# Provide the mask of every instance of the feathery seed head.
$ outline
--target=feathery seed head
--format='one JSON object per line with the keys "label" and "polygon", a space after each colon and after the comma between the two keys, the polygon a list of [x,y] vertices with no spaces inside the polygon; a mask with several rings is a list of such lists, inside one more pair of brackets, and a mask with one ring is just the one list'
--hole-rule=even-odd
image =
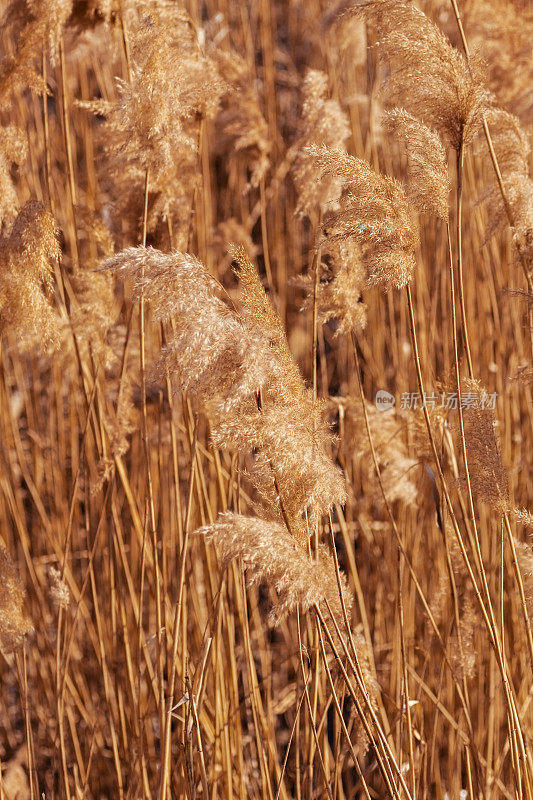
{"label": "feathery seed head", "polygon": [[[367,317],[367,306],[360,298],[367,278],[357,242],[351,240],[327,242],[321,248],[320,281],[318,286],[317,303],[319,320],[324,323],[335,320],[337,324],[334,335],[354,333],[360,333],[366,327]],[[312,307],[314,295],[314,276],[310,273],[296,280],[306,291],[304,308]]]}
{"label": "feathery seed head", "polygon": [[[304,612],[316,604],[325,608],[324,601],[328,602],[339,624],[343,617],[333,559],[325,546],[321,547],[316,560],[312,559],[283,526],[257,518],[252,518],[227,512],[219,515],[217,522],[198,531],[214,542],[225,564],[238,557],[242,557],[250,585],[263,580],[278,595],[270,613],[270,621],[274,626],[301,604]],[[353,601],[345,579],[342,575],[342,585],[345,604],[349,615]]]}
{"label": "feathery seed head", "polygon": [[384,87],[387,99],[396,105],[401,106],[439,132],[446,144],[457,150],[473,138],[479,127],[484,109],[490,102],[489,94],[477,76],[476,59],[471,57],[470,65],[426,15],[412,4],[403,0],[363,0],[347,13],[363,15],[373,28],[377,41],[376,49],[379,57],[391,68]]}
{"label": "feathery seed head", "polygon": [[226,307],[215,295],[217,285],[215,280],[206,272],[200,262],[193,256],[179,252],[165,253],[152,247],[130,247],[108,258],[102,265],[102,270],[121,274],[123,278],[133,279],[134,288],[134,299],[138,300],[142,289],[145,299],[153,302],[153,312],[155,321],[165,321],[176,315],[188,312],[192,314],[198,313],[208,305],[214,305],[219,310]]}
{"label": "feathery seed head", "polygon": [[45,208],[43,204],[37,201],[30,201],[23,206],[14,222],[6,244],[11,258],[16,259],[23,270],[49,286],[52,279],[51,265],[53,261],[60,261],[61,251],[58,238],[59,232],[54,218]]}
{"label": "feathery seed head", "polygon": [[307,213],[311,210],[328,204],[338,199],[342,186],[339,178],[330,173],[325,181],[317,182],[314,160],[309,154],[306,148],[312,144],[343,148],[345,140],[351,135],[347,116],[341,109],[337,99],[326,99],[328,94],[328,80],[325,74],[317,70],[308,70],[303,85],[303,103],[297,154],[293,167],[293,173],[298,193],[298,210],[303,213]]}
{"label": "feathery seed head", "polygon": [[58,230],[54,219],[41,203],[32,200],[24,205],[13,224],[9,235],[0,240],[0,332],[7,329],[17,332],[21,345],[29,347],[37,343],[43,346],[57,347],[59,341],[59,320],[48,299],[53,286],[53,275],[51,264],[60,257],[61,252],[58,240]]}
{"label": "feathery seed head", "polygon": [[328,241],[354,241],[358,244],[366,273],[366,285],[380,285],[386,288],[394,287],[400,289],[409,283],[415,268],[415,251],[419,243],[418,229],[403,188],[396,180],[376,173],[367,162],[349,155],[342,151],[325,147],[310,146],[307,151],[320,175],[334,175],[342,181],[344,192],[340,202],[340,210],[331,212],[323,222]]}
{"label": "feathery seed head", "polygon": [[118,81],[119,100],[108,112],[103,130],[107,174],[112,180],[111,192],[117,197],[119,217],[141,216],[145,174],[149,174],[149,190],[153,198],[149,215],[150,229],[154,228],[160,219],[173,221],[177,236],[185,238],[197,174],[199,126],[202,119],[213,117],[226,86],[219,75],[214,61],[203,53],[191,18],[174,4],[161,2],[156,4],[141,4],[130,27],[132,82]]}
{"label": "feathery seed head", "polygon": [[151,248],[130,248],[105,262],[104,267],[134,278],[134,296],[138,297],[142,285],[145,299],[151,301],[154,318],[163,319],[176,315],[176,331],[164,350],[155,371],[161,376],[174,375],[182,391],[187,392],[208,416],[215,444],[245,453],[256,451],[256,474],[261,485],[270,485],[273,508],[282,508],[285,520],[295,533],[303,529],[302,522],[309,505],[312,513],[324,513],[335,502],[342,503],[345,497],[344,480],[329,456],[330,436],[321,416],[322,409],[306,388],[288,347],[282,323],[265,293],[255,269],[242,247],[235,250],[241,288],[239,313],[235,313],[216,295],[217,285],[195,258],[179,253],[164,254]]}
{"label": "feathery seed head", "polygon": [[5,654],[11,652],[21,645],[24,636],[31,630],[31,624],[23,609],[24,593],[20,579],[13,561],[4,547],[0,547],[0,647]]}
{"label": "feathery seed head", "polygon": [[217,138],[217,148],[227,161],[233,157],[235,153],[239,154],[249,168],[249,179],[245,187],[245,191],[259,186],[270,165],[269,155],[271,150],[268,127],[260,107],[259,99],[254,79],[247,64],[236,52],[216,50],[213,57],[217,64],[221,76],[229,88],[225,93],[221,101],[221,108],[216,119],[216,123],[219,134]]}
{"label": "feathery seed head", "polygon": [[531,57],[531,41],[533,41],[533,12],[529,7],[513,2],[500,2],[496,3],[491,0],[471,0],[462,7],[467,36],[471,47],[479,49],[484,61],[487,85],[504,107],[518,116],[526,124],[533,122],[533,107],[531,89],[533,81],[533,65]]}
{"label": "feathery seed head", "polygon": [[[495,108],[489,110],[486,115],[495,152],[502,176],[508,203],[514,223],[513,236],[514,243],[528,270],[533,271],[533,182],[530,177],[528,160],[530,152],[529,138],[517,117],[501,109]],[[488,238],[500,227],[508,223],[507,210],[503,201],[499,184],[491,170],[492,180],[481,199],[486,202],[489,213]]]}
{"label": "feathery seed head", "polygon": [[70,603],[70,593],[68,587],[61,576],[61,572],[51,565],[49,569],[50,593],[55,605],[64,609],[68,607]]}
{"label": "feathery seed head", "polygon": [[528,527],[533,527],[533,515],[528,509],[524,509],[514,508],[511,512],[513,517],[518,523]]}
{"label": "feathery seed head", "polygon": [[63,32],[72,11],[72,0],[13,0],[6,9],[2,21],[2,28],[10,30],[15,46],[13,52],[8,53],[0,60],[0,97],[5,97],[14,88],[23,84],[40,93],[46,93],[47,89],[41,76],[34,67],[34,63],[42,53],[44,44],[54,65],[59,53],[59,46]]}
{"label": "feathery seed head", "polygon": [[385,126],[405,144],[408,162],[408,178],[406,191],[408,199],[417,211],[432,213],[444,220],[448,219],[448,201],[450,186],[446,153],[439,136],[426,125],[403,109],[397,108],[385,114]]}
{"label": "feathery seed head", "polygon": [[[406,438],[406,422],[394,409],[379,411],[372,403],[365,401],[367,416],[376,455],[380,469],[382,481],[387,499],[391,502],[398,500],[414,507],[419,501],[419,493],[414,480],[417,474],[418,462],[409,455]],[[355,448],[353,453],[367,471],[368,478],[375,478],[375,472],[363,408],[360,402],[345,401],[346,435],[351,448]],[[379,503],[382,499],[381,494],[376,485],[375,490],[375,498]]]}
{"label": "feathery seed head", "polygon": [[11,177],[10,170],[12,164],[21,165],[27,157],[27,142],[25,134],[21,129],[11,125],[0,128],[0,229],[12,222],[15,217],[19,207],[18,197]]}
{"label": "feathery seed head", "polygon": [[[284,526],[258,518],[252,518],[229,512],[219,514],[217,522],[196,531],[214,543],[225,564],[238,557],[242,558],[249,585],[263,582],[270,589],[273,596],[269,619],[270,625],[276,625],[300,606],[304,614],[316,604],[322,611],[327,620],[333,616],[345,638],[344,616],[334,560],[326,546],[321,545],[313,559],[309,556],[306,544],[298,544]],[[353,638],[366,689],[371,700],[375,701],[375,682],[370,669],[366,642],[360,633],[354,632]],[[353,597],[344,574],[340,572],[340,590],[349,621],[353,602]],[[330,626],[338,653],[344,658],[344,650],[334,628]],[[368,744],[364,736],[358,736],[360,745],[364,751]]]}
{"label": "feathery seed head", "polygon": [[464,385],[463,391],[473,393],[475,400],[463,412],[464,428],[468,459],[471,486],[474,493],[501,513],[508,508],[508,477],[502,462],[500,445],[496,434],[494,413],[488,406],[488,396],[478,381],[466,379]]}

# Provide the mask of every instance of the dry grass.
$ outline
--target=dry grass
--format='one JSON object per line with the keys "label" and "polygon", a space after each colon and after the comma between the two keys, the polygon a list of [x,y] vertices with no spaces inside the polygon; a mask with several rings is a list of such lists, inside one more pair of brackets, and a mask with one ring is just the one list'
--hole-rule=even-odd
{"label": "dry grass", "polygon": [[521,0],[427,0],[418,7],[402,0],[204,2],[34,2],[2,2],[0,66],[0,762],[0,799],[239,800],[347,800],[351,798],[533,800],[533,561],[532,533],[533,372],[533,190],[529,173],[533,18]]}

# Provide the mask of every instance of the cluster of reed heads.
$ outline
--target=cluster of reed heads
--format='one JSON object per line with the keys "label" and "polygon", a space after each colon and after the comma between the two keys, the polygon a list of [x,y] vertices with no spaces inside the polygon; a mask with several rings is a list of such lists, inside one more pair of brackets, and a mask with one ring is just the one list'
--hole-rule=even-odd
{"label": "cluster of reed heads", "polygon": [[[533,798],[533,565],[531,497],[533,422],[533,184],[529,174],[533,15],[520,0],[426,0],[418,6],[402,0],[191,2],[104,0],[13,0],[2,7],[0,70],[0,523],[0,645],[1,657],[0,796],[13,800],[48,798],[332,800],[386,798]],[[387,411],[373,402],[378,389],[395,398]]]}

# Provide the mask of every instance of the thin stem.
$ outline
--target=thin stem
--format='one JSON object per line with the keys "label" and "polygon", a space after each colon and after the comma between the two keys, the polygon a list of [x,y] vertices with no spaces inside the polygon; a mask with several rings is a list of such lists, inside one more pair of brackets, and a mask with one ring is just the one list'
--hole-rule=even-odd
{"label": "thin stem", "polygon": [[335,707],[342,730],[346,740],[362,787],[366,798],[370,800],[370,795],[369,790],[360,766],[349,735],[337,695],[335,690],[331,673],[327,660],[322,633],[319,626],[320,646],[324,665]]}
{"label": "thin stem", "polygon": [[26,741],[28,764],[29,786],[29,793],[31,800],[36,800],[39,796],[37,775],[35,767],[32,731],[29,704],[29,699],[27,669],[26,644],[26,639],[24,636],[21,649],[22,673],[22,687],[25,727]]}
{"label": "thin stem", "polygon": [[[143,264],[141,271],[139,311],[140,378],[141,382],[141,400],[142,434],[145,455],[148,511],[153,554],[156,607],[156,650],[159,697],[160,731],[164,731],[165,722],[164,709],[164,674],[162,636],[163,632],[161,591],[156,522],[148,434],[146,391],[145,313],[144,286],[145,269]],[[145,174],[144,197],[144,205],[142,225],[142,246],[146,247],[149,185],[149,169],[147,168]]]}
{"label": "thin stem", "polygon": [[274,286],[270,259],[267,224],[266,213],[266,209],[267,203],[265,197],[264,179],[261,177],[260,184],[261,216],[261,231],[263,255],[266,276],[269,289],[273,294],[274,290]]}
{"label": "thin stem", "polygon": [[[482,122],[484,134],[488,147],[489,153],[504,206],[509,225],[514,230],[516,222],[514,215],[507,193],[498,160],[495,151],[489,127],[484,113]],[[470,53],[458,5],[457,0],[451,0],[452,5],[457,24],[470,73],[472,75],[470,63]],[[517,248],[520,262],[524,276],[526,280],[529,292],[533,293],[533,277],[528,259],[522,248],[518,246]],[[533,356],[533,308],[529,308],[530,340],[531,350]]]}
{"label": "thin stem", "polygon": [[464,343],[468,366],[469,378],[473,379],[474,375],[471,354],[469,339],[464,293],[462,246],[462,204],[463,182],[463,170],[464,148],[462,140],[457,155],[457,168],[456,217],[457,262],[458,266],[459,294],[462,318]]}
{"label": "thin stem", "polygon": [[[355,691],[345,668],[331,632],[318,605],[314,604],[313,608],[319,620],[328,640],[355,706],[360,720],[377,758],[381,773],[387,785],[388,790],[392,797],[400,797],[395,783],[389,758],[394,765],[396,773],[406,793],[408,800],[412,800],[411,796],[400,769],[397,765],[367,694],[366,688],[360,679],[358,671],[354,664],[345,641],[337,624],[334,616],[329,609],[329,614],[334,625],[336,634],[344,650],[350,667],[355,677],[360,695]],[[365,701],[365,705],[378,736],[377,742],[374,736],[371,725],[361,704],[361,698]]]}
{"label": "thin stem", "polygon": [[[312,325],[312,364],[313,386],[313,396],[316,401],[318,395],[318,377],[317,372],[318,366],[317,362],[318,352],[318,298],[320,277],[321,249],[317,242],[314,250],[312,267],[313,275],[313,302]],[[319,237],[322,226],[322,212],[320,211],[317,225],[318,235]],[[323,393],[328,388],[323,387]]]}
{"label": "thin stem", "polygon": [[409,688],[407,670],[407,661],[405,639],[405,630],[403,600],[403,575],[402,554],[399,547],[397,551],[398,558],[397,562],[398,582],[398,604],[399,618],[401,659],[402,669],[403,695],[405,706],[405,711],[407,722],[407,727],[409,754],[409,768],[411,779],[411,789],[413,798],[416,798],[416,783],[414,753],[413,736],[413,731],[409,693]]}
{"label": "thin stem", "polygon": [[[518,728],[518,737],[521,750],[521,758],[526,761],[526,752],[513,690],[509,682],[506,665],[497,628],[495,622],[491,602],[488,611],[481,595],[464,543],[455,515],[451,499],[438,454],[426,404],[423,402],[423,410],[431,446],[440,481],[456,537],[485,623],[489,634],[489,639],[497,657],[497,661],[504,687],[511,723]],[[413,352],[420,395],[425,396],[424,387],[421,370],[414,314],[412,295],[410,285],[406,287]],[[479,547],[479,542],[476,536],[476,543]],[[484,585],[484,589],[488,592],[488,588]]]}
{"label": "thin stem", "polygon": [[[324,778],[325,787],[329,798],[333,800],[333,798],[330,790],[322,753],[320,749],[315,721],[316,717],[316,707],[312,708],[308,688],[308,684],[310,679],[306,679],[303,658],[303,646],[301,634],[300,618],[300,614],[298,609],[297,618],[297,623],[299,650],[300,667],[304,683],[304,692],[309,715],[310,723],[316,750],[318,754]],[[308,761],[309,777],[309,783],[308,790],[310,798],[313,794],[313,782],[312,761]],[[314,757],[314,752],[312,757],[310,749],[309,759]]]}
{"label": "thin stem", "polygon": [[189,536],[195,478],[195,472],[197,441],[197,425],[195,420],[191,450],[191,462],[188,499],[185,520],[183,525],[184,533],[183,543],[180,554],[180,569],[178,579],[178,595],[175,608],[172,632],[172,649],[170,661],[170,679],[167,697],[167,702],[162,750],[163,754],[159,799],[165,800],[170,769],[170,753],[172,713],[175,693],[176,667],[185,574],[185,568]]}
{"label": "thin stem", "polygon": [[45,175],[46,183],[47,201],[53,213],[52,204],[51,181],[50,135],[49,130],[48,98],[47,91],[47,68],[46,39],[43,44],[42,63],[42,71],[44,88],[43,95],[43,122],[44,138],[45,160]]}
{"label": "thin stem", "polygon": [[66,154],[68,183],[72,230],[73,230],[74,264],[74,269],[79,268],[80,256],[77,229],[75,208],[76,204],[76,188],[73,162],[69,115],[68,104],[68,90],[66,76],[66,69],[63,37],[61,37],[59,44],[60,66],[61,94],[61,107],[65,150]]}
{"label": "thin stem", "polygon": [[[445,661],[453,677],[454,671],[446,653],[446,647],[432,612],[404,546],[384,488],[383,482],[372,435],[360,374],[359,358],[354,337],[352,337],[357,376],[366,429],[373,461],[381,492],[399,548],[409,569],[410,574],[420,599],[423,605],[437,640],[440,646]],[[469,726],[469,730],[473,737],[473,730],[468,702],[456,680],[455,682],[458,694]],[[474,746],[472,737],[472,748]]]}
{"label": "thin stem", "polygon": [[533,669],[533,635],[527,607],[527,603],[525,593],[525,589],[521,572],[518,564],[516,548],[510,525],[508,513],[504,512],[503,519],[508,542],[511,550],[513,568],[515,577],[519,590],[522,614],[524,621],[526,632],[530,664]]}

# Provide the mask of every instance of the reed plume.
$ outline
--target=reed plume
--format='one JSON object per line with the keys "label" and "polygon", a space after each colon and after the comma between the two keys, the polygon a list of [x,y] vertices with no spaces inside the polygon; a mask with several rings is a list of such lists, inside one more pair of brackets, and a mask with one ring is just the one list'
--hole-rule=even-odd
{"label": "reed plume", "polygon": [[53,64],[59,55],[59,45],[66,25],[72,11],[72,0],[12,0],[5,10],[2,20],[2,28],[9,31],[11,35],[11,50],[4,55],[0,63],[0,98],[5,99],[11,91],[22,85],[42,94],[48,92],[41,73],[36,68],[35,63],[46,47]]}
{"label": "reed plume", "polygon": [[[407,444],[407,423],[398,412],[393,409],[379,411],[372,403],[365,401],[368,422],[377,459],[384,491],[388,502],[399,500],[407,505],[416,506],[419,502],[419,492],[414,481],[417,475],[418,461],[410,456]],[[375,471],[363,409],[360,401],[342,400],[345,418],[345,439],[349,444],[352,456],[365,470],[367,479],[373,480],[374,485],[373,502],[382,503],[380,490],[376,483]]]}
{"label": "reed plume", "polygon": [[485,67],[486,81],[489,88],[503,108],[519,117],[525,125],[533,123],[533,106],[530,89],[533,79],[533,66],[531,62],[531,42],[533,38],[533,14],[531,9],[512,3],[494,3],[487,0],[468,0],[462,4],[466,33],[471,47],[479,51]]}
{"label": "reed plume", "polygon": [[511,510],[514,518],[518,523],[528,527],[533,527],[533,515],[530,511],[526,509],[515,508]]}
{"label": "reed plume", "polygon": [[446,153],[438,134],[404,109],[396,108],[384,115],[385,126],[403,143],[407,156],[407,171],[406,194],[413,207],[420,213],[430,213],[444,220],[448,220],[448,201],[450,186]]}
{"label": "reed plume", "polygon": [[419,243],[418,229],[404,190],[398,181],[375,172],[366,161],[351,156],[339,150],[325,147],[310,146],[307,151],[320,177],[332,175],[341,180],[344,189],[340,204],[340,210],[331,212],[324,220],[324,227],[328,241],[353,241],[358,243],[366,273],[365,286],[379,285],[386,289],[392,287],[400,289],[410,281],[416,265],[415,251]]}
{"label": "reed plume", "polygon": [[212,59],[202,53],[196,29],[186,12],[170,4],[139,5],[134,23],[130,25],[129,38],[131,53],[131,83],[119,80],[117,85],[119,97],[116,104],[104,109],[98,100],[94,106],[95,113],[107,112],[101,139],[105,150],[105,175],[110,191],[117,201],[117,220],[128,220],[133,215],[139,225],[143,205],[144,183],[148,173],[151,198],[149,226],[153,231],[160,220],[168,222],[181,242],[187,243],[190,208],[198,176],[197,165],[201,120],[215,116],[225,86]]}
{"label": "reed plume", "polygon": [[341,109],[337,99],[328,99],[328,79],[325,73],[318,70],[309,70],[305,77],[302,89],[303,99],[299,134],[296,146],[297,150],[293,168],[293,173],[298,195],[298,209],[303,214],[327,206],[338,199],[342,188],[342,178],[329,172],[320,183],[316,179],[316,166],[312,155],[307,148],[312,145],[320,145],[344,149],[344,142],[349,138],[350,132],[347,116]]}
{"label": "reed plume", "polygon": [[248,176],[245,191],[258,187],[268,171],[270,164],[269,156],[271,149],[268,126],[261,109],[258,93],[253,76],[250,72],[245,61],[234,51],[226,52],[216,48],[212,55],[221,76],[228,88],[221,100],[221,106],[216,118],[217,128],[220,132],[216,145],[217,154],[228,162],[237,156],[247,166]]}
{"label": "reed plume", "polygon": [[[472,586],[460,549],[451,524],[446,522],[446,535],[449,558],[448,566],[451,574],[444,573],[439,575],[435,586],[430,595],[430,604],[435,621],[439,623],[447,623],[454,614],[452,603],[457,602],[459,630],[455,629],[451,632],[449,643],[451,662],[459,679],[474,677],[476,670],[475,636],[481,621]],[[452,580],[455,597],[451,596],[450,587],[450,580]]]}
{"label": "reed plume", "polygon": [[364,16],[372,29],[377,40],[376,51],[379,57],[389,68],[384,84],[384,91],[389,102],[402,107],[440,133],[445,143],[457,151],[473,139],[481,124],[483,112],[491,99],[480,78],[475,57],[468,63],[432,21],[415,6],[403,0],[364,0],[346,13]]}
{"label": "reed plume", "polygon": [[[366,273],[358,245],[353,241],[336,241],[330,243],[326,240],[320,250],[320,279],[317,289],[317,303],[318,319],[323,323],[334,321],[334,335],[354,333],[358,334],[367,326],[367,307],[362,298],[362,293],[365,285]],[[314,295],[314,275],[309,274],[300,277],[295,282],[303,287],[306,292],[304,308],[312,306]]]}
{"label": "reed plume", "polygon": [[[290,535],[285,526],[254,517],[248,517],[230,512],[221,513],[216,522],[196,531],[215,544],[225,566],[235,558],[242,558],[249,586],[262,582],[275,594],[268,617],[270,625],[275,626],[299,607],[305,613],[316,605],[320,607],[326,618],[333,617],[346,638],[343,605],[350,622],[353,597],[343,573],[337,577],[335,562],[326,546],[321,544],[313,557]],[[366,689],[371,701],[375,701],[376,685],[369,666],[366,642],[361,634],[357,632],[350,635],[356,649]],[[358,744],[364,752],[369,742],[360,729],[357,734]],[[344,659],[344,652],[338,636],[334,633],[334,639],[339,653]]]}
{"label": "reed plume", "polygon": [[0,194],[1,198],[0,205],[0,230],[3,230],[13,222],[19,208],[18,195],[11,176],[11,167],[13,163],[20,167],[27,158],[27,143],[23,131],[13,125],[0,128]]}
{"label": "reed plume", "polygon": [[27,748],[23,744],[7,764],[3,764],[2,786],[4,794],[7,798],[18,798],[27,797],[30,793],[30,789],[27,772],[28,766]]}
{"label": "reed plume", "polygon": [[[305,613],[316,604],[322,607],[326,613],[325,604],[326,600],[339,623],[343,616],[333,559],[325,546],[321,546],[315,558],[311,558],[298,544],[284,526],[257,518],[227,512],[219,515],[217,522],[198,530],[202,534],[215,543],[225,565],[237,557],[242,557],[250,586],[263,580],[277,595],[269,615],[269,624],[276,625],[299,605]],[[342,576],[342,592],[349,617],[353,601],[344,576]]]}
{"label": "reed plume", "polygon": [[112,349],[107,342],[107,332],[115,320],[116,314],[113,283],[109,275],[91,272],[81,272],[73,277],[72,282],[78,303],[71,311],[69,324],[64,336],[69,336],[69,328],[76,336],[78,345],[85,355],[87,350],[97,363],[101,358],[105,366],[109,366],[115,357]]}
{"label": "reed plume", "polygon": [[[529,159],[530,149],[529,138],[518,118],[500,108],[492,108],[485,115],[490,128],[492,141],[504,184],[507,201],[514,224],[513,238],[515,246],[523,258],[530,272],[533,268],[533,184],[529,171]],[[498,228],[508,223],[507,211],[497,180],[492,175],[490,182],[480,199],[486,202],[489,213],[487,237],[493,235]]]}
{"label": "reed plume", "polygon": [[288,347],[282,323],[265,294],[254,266],[241,248],[236,251],[241,289],[239,314],[233,311],[216,295],[216,284],[195,257],[178,253],[164,254],[151,248],[130,248],[106,261],[103,268],[118,271],[134,279],[134,296],[138,297],[142,286],[146,301],[150,302],[154,319],[163,321],[175,316],[176,330],[163,352],[155,372],[162,377],[170,374],[208,416],[215,445],[247,454],[255,450],[253,474],[270,499],[270,503],[295,535],[307,537],[306,511],[315,514],[325,513],[333,503],[344,501],[344,481],[329,455],[330,435],[322,420],[322,409],[306,388]]}
{"label": "reed plume", "polygon": [[495,412],[490,407],[490,400],[489,396],[478,381],[466,379],[462,396],[465,407],[463,411],[464,431],[467,448],[470,481],[473,492],[495,509],[502,513],[508,509],[508,476],[501,459],[501,449],[496,432]]}
{"label": "reed plume", "polygon": [[0,649],[5,653],[11,652],[21,645],[23,638],[31,629],[31,624],[23,609],[24,597],[24,591],[14,563],[4,547],[0,547]]}
{"label": "reed plume", "polygon": [[101,259],[112,255],[114,248],[112,236],[101,218],[92,210],[79,206],[75,209],[78,231],[78,245],[85,268],[69,278],[76,297],[76,304],[71,306],[68,320],[65,324],[64,338],[66,344],[71,342],[72,332],[76,336],[78,348],[84,358],[90,358],[96,363],[102,362],[107,369],[117,357],[108,340],[108,334],[117,317],[118,310],[115,298],[114,282],[111,275],[95,270]]}
{"label": "reed plume", "polygon": [[23,206],[7,235],[0,240],[0,263],[2,267],[0,279],[0,332],[14,332],[19,340],[19,346],[28,348],[36,344],[44,348],[58,346],[60,339],[59,319],[50,302],[53,286],[52,264],[60,258],[61,252],[58,240],[58,230],[54,219],[41,203],[31,200]]}
{"label": "reed plume", "polygon": [[[530,473],[532,445],[533,193],[531,189],[531,17],[526,0],[382,0],[183,2],[176,0],[2,0],[0,15],[0,532],[21,573],[0,553],[0,646],[10,653],[0,658],[0,798],[228,798],[305,800],[533,797],[530,687],[533,661]],[[482,376],[498,394],[479,405],[481,386],[460,382],[462,373]],[[502,178],[497,180],[479,125],[488,125]],[[513,268],[509,233],[500,222],[509,222],[527,282]],[[390,411],[380,411],[382,387],[397,397]]]}
{"label": "reed plume", "polygon": [[70,593],[67,585],[62,578],[59,570],[50,565],[49,570],[50,594],[53,601],[56,606],[64,609],[68,607],[70,603]]}
{"label": "reed plume", "polygon": [[[303,99],[301,120],[292,172],[298,195],[298,209],[301,214],[325,214],[329,220],[333,209],[338,210],[338,204],[344,187],[342,175],[325,170],[317,181],[316,157],[311,147],[337,148],[345,152],[345,142],[350,132],[347,116],[336,99],[328,99],[328,80],[326,74],[317,70],[307,70],[302,89]],[[358,332],[364,329],[366,322],[366,307],[360,298],[365,280],[365,273],[357,242],[339,240],[325,243],[315,255],[319,260],[317,267],[320,279],[318,283],[316,300],[319,320],[324,323],[336,319],[338,332]],[[297,280],[307,292],[306,307],[314,303],[315,287],[315,276],[310,273]]]}

